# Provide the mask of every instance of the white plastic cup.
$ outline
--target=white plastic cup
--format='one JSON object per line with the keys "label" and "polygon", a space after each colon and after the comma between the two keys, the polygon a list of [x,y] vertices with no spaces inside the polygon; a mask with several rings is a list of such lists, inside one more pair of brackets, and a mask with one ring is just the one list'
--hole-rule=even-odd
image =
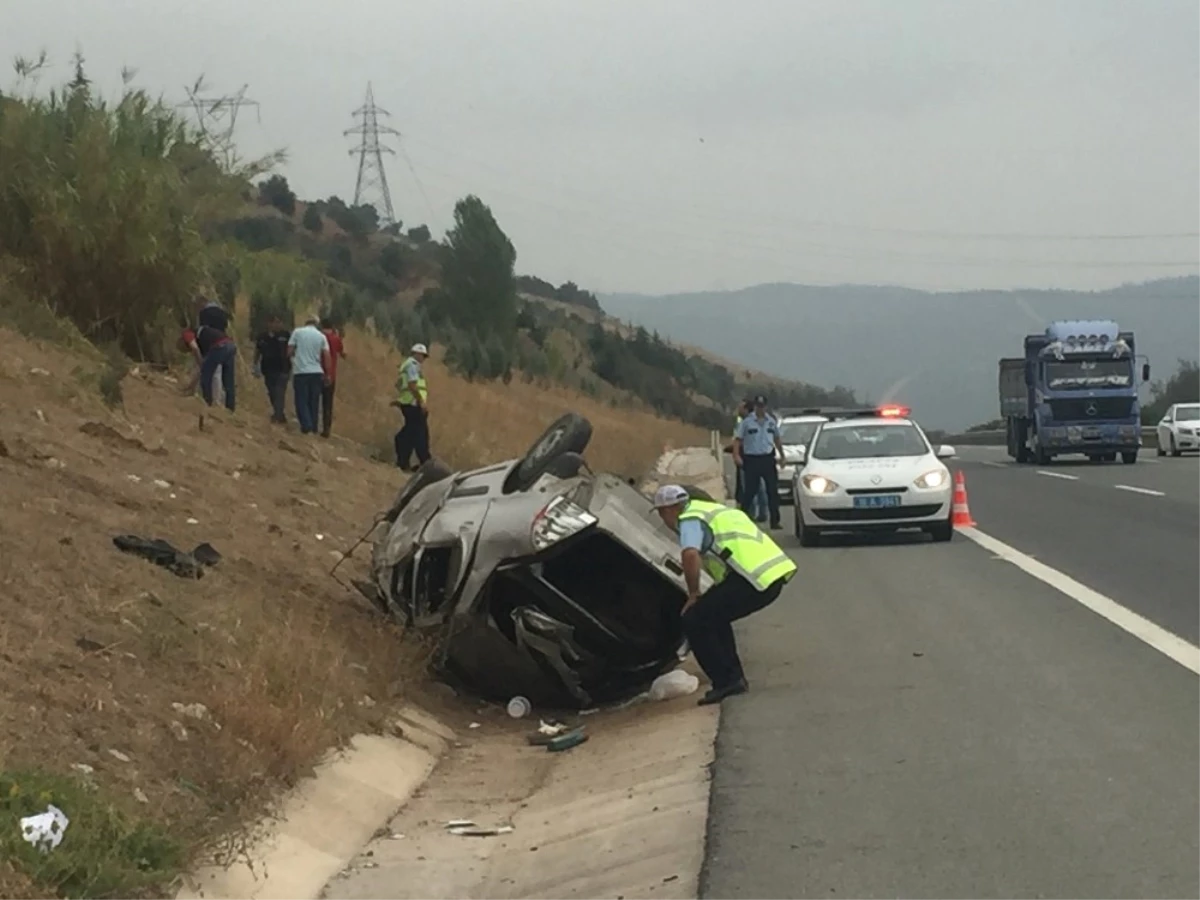
{"label": "white plastic cup", "polygon": [[532,709],[532,704],[526,697],[518,695],[511,698],[507,706],[507,711],[510,716],[515,719],[519,719],[528,715]]}

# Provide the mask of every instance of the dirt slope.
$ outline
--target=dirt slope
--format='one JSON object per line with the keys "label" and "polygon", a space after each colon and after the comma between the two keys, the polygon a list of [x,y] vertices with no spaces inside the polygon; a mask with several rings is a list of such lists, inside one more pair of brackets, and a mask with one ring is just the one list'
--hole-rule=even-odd
{"label": "dirt slope", "polygon": [[[259,812],[272,793],[308,770],[325,750],[353,732],[381,727],[389,704],[423,680],[423,655],[327,573],[403,483],[397,470],[370,457],[386,456],[397,415],[388,407],[400,354],[360,332],[347,335],[348,359],[341,364],[335,438],[325,441],[267,424],[265,393],[242,364],[240,411],[203,416],[199,399],[182,397],[169,375],[136,370],[124,379],[124,410],[110,413],[95,388],[102,362],[0,329],[0,498],[0,621],[0,787],[11,782],[9,807],[45,777],[80,785],[79,804],[107,804],[181,842],[185,851]],[[435,450],[458,466],[517,454],[560,412],[573,407],[594,419],[593,464],[631,473],[644,471],[667,443],[697,442],[696,429],[523,384],[471,385],[450,380],[436,361],[430,368]],[[200,580],[186,579],[113,547],[112,537],[125,533],[167,539],[186,551],[207,540],[224,558]],[[85,868],[99,866],[88,847],[88,815],[66,808],[76,830],[53,858]],[[0,861],[0,896],[43,895],[51,874],[34,885]],[[76,862],[60,855],[70,846],[85,856]],[[117,872],[118,896],[133,892]]]}

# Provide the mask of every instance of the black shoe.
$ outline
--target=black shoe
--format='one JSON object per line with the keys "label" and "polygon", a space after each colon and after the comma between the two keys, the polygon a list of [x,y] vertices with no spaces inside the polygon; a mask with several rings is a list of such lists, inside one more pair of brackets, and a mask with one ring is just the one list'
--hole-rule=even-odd
{"label": "black shoe", "polygon": [[697,703],[701,706],[719,703],[728,697],[734,696],[746,693],[749,689],[748,684],[743,678],[722,688],[711,688]]}
{"label": "black shoe", "polygon": [[776,531],[777,530],[781,530],[782,526],[781,522],[776,521],[770,525],[770,530]]}

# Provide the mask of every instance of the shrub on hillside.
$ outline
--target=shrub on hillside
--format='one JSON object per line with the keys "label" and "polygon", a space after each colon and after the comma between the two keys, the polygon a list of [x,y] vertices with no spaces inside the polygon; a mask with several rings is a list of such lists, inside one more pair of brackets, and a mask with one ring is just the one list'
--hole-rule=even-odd
{"label": "shrub on hillside", "polygon": [[287,180],[284,176],[277,174],[271,176],[259,185],[259,195],[262,201],[274,207],[289,217],[294,215],[297,201],[296,195],[291,190]]}
{"label": "shrub on hillside", "polygon": [[119,99],[111,104],[94,95],[78,60],[75,80],[46,94],[9,94],[0,99],[0,258],[12,259],[11,277],[26,294],[43,299],[56,314],[69,318],[90,341],[118,344],[124,353],[141,359],[157,355],[163,341],[153,332],[188,310],[191,299],[207,280],[207,255],[202,233],[206,225],[238,205],[245,178],[227,175],[175,110],[126,85]]}

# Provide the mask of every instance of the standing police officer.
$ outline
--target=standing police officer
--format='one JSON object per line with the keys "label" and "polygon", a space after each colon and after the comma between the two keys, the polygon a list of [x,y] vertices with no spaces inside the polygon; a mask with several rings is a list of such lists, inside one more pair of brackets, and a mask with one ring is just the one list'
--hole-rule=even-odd
{"label": "standing police officer", "polygon": [[[714,502],[690,498],[686,490],[679,485],[664,485],[655,493],[654,504],[666,526],[678,532],[687,596],[681,615],[685,639],[713,687],[699,700],[700,705],[715,704],[730,696],[745,693],[748,687],[731,624],[773,603],[797,569],[795,562],[739,509]],[[699,594],[700,574],[702,566],[716,583],[703,595]]]}
{"label": "standing police officer", "polygon": [[397,466],[408,472],[410,458],[415,450],[419,466],[430,458],[428,421],[427,385],[421,366],[428,356],[428,349],[424,343],[413,344],[410,355],[402,365],[398,385],[398,396],[393,405],[398,406],[403,416],[404,424],[394,437],[394,445]]}
{"label": "standing police officer", "polygon": [[771,529],[776,530],[782,527],[778,491],[778,464],[784,459],[778,421],[766,409],[766,398],[760,395],[755,397],[753,413],[746,416],[738,425],[733,446],[734,463],[742,470],[743,482],[740,506],[753,519],[755,501],[765,481]]}

